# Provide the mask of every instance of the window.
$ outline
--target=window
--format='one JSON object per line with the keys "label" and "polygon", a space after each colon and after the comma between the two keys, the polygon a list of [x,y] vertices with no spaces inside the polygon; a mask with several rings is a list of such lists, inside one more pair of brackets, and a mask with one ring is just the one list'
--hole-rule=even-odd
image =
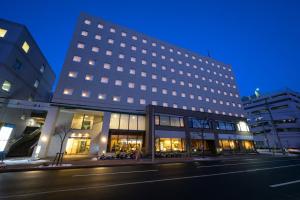
{"label": "window", "polygon": [[86,37],[87,35],[88,37],[88,32],[87,31],[83,31],[82,30],[81,35]]}
{"label": "window", "polygon": [[112,66],[108,63],[104,63],[103,67],[106,69],[110,69],[111,67]]}
{"label": "window", "polygon": [[101,83],[108,83],[109,80],[108,77],[101,77]]}
{"label": "window", "polygon": [[146,91],[147,87],[146,85],[141,85],[140,88],[141,90]]}
{"label": "window", "polygon": [[136,58],[135,57],[131,57],[130,61],[132,62],[136,62]]}
{"label": "window", "polygon": [[113,101],[118,102],[120,102],[120,96],[113,96]]}
{"label": "window", "polygon": [[106,55],[111,56],[112,56],[112,51],[107,50],[106,53]]}
{"label": "window", "polygon": [[36,80],[34,84],[34,86],[36,89],[39,85],[39,80]]}
{"label": "window", "polygon": [[119,56],[117,56],[121,59],[124,59],[125,58],[124,54],[119,54]]}
{"label": "window", "polygon": [[152,74],[152,79],[157,79],[157,75],[156,74]]}
{"label": "window", "polygon": [[246,122],[242,121],[241,121],[237,123],[238,130],[240,131],[244,131],[249,132],[249,128]]}
{"label": "window", "polygon": [[152,101],[151,104],[153,105],[157,105],[159,103],[156,101]]}
{"label": "window", "polygon": [[163,105],[163,107],[168,107],[168,103],[164,102]]}
{"label": "window", "polygon": [[135,75],[135,69],[130,69],[130,72],[129,73],[133,75]]}
{"label": "window", "polygon": [[117,66],[117,71],[122,72],[123,72],[123,67],[119,66]]}
{"label": "window", "polygon": [[166,77],[162,77],[162,81],[165,82],[167,81],[167,78]]}
{"label": "window", "polygon": [[131,46],[131,50],[136,51],[137,50],[136,46]]}
{"label": "window", "polygon": [[76,113],[76,114],[73,115],[72,123],[71,124],[71,128],[73,129],[88,130],[92,129],[93,125],[94,116],[93,115],[89,115]]}
{"label": "window", "polygon": [[167,94],[167,90],[166,89],[162,89],[162,94]]}
{"label": "window", "polygon": [[114,42],[114,40],[110,39],[108,39],[108,43],[111,44],[115,43]]}
{"label": "window", "polygon": [[156,138],[155,143],[155,151],[160,152],[173,152],[173,151],[177,152],[181,152],[185,151],[185,140],[180,138]]}
{"label": "window", "polygon": [[114,28],[110,28],[110,32],[113,33],[117,32],[116,31]]}
{"label": "window", "polygon": [[134,99],[132,97],[128,97],[127,99],[127,103],[134,103]]}
{"label": "window", "polygon": [[11,83],[9,81],[5,80],[2,85],[2,90],[7,91],[5,92],[9,92],[11,89]]}
{"label": "window", "polygon": [[235,126],[234,123],[221,121],[218,121],[217,125],[217,129],[224,130],[228,130],[233,131],[235,130]]}
{"label": "window", "polygon": [[26,53],[28,53],[28,52],[30,48],[29,44],[25,41],[24,42],[22,46],[23,51]]}
{"label": "window", "polygon": [[128,85],[129,88],[134,88],[135,86],[135,84],[131,82],[129,82]]}
{"label": "window", "polygon": [[0,28],[0,37],[3,38],[4,38],[7,32],[7,30]]}
{"label": "window", "polygon": [[74,56],[73,59],[74,62],[81,62],[81,57],[77,56]]}
{"label": "window", "polygon": [[177,96],[177,92],[176,91],[172,91],[172,95],[175,96]]}
{"label": "window", "polygon": [[137,40],[137,36],[132,36],[133,41],[134,40]]}
{"label": "window", "polygon": [[82,43],[77,43],[77,48],[84,49],[85,47],[86,46]]}
{"label": "window", "polygon": [[22,68],[22,62],[20,60],[16,59],[16,61],[14,65],[13,66],[14,69],[17,70],[21,70]]}
{"label": "window", "polygon": [[89,66],[90,65],[94,66],[95,65],[95,61],[93,60],[89,60],[88,64],[89,62]]}
{"label": "window", "polygon": [[99,94],[98,97],[98,99],[103,100],[107,99],[106,98],[106,94]]}
{"label": "window", "polygon": [[84,20],[84,23],[88,25],[92,24],[91,23],[91,21],[89,20]]}
{"label": "window", "polygon": [[156,115],[155,118],[155,125],[166,126],[180,127],[184,127],[183,118],[183,117],[168,115]]}
{"label": "window", "polygon": [[152,92],[157,92],[157,87],[152,87]]}
{"label": "window", "polygon": [[147,43],[147,40],[145,39],[142,40],[143,43]]}
{"label": "window", "polygon": [[105,26],[99,23],[97,26],[99,29],[103,29],[104,27]]}
{"label": "window", "polygon": [[122,81],[120,80],[116,80],[115,83],[116,86],[122,86]]}
{"label": "window", "polygon": [[122,37],[126,37],[127,35],[127,33],[123,32],[121,34]]}
{"label": "window", "polygon": [[99,48],[97,47],[92,47],[92,51],[97,53],[98,51],[99,53]]}
{"label": "window", "polygon": [[73,89],[64,89],[63,94],[66,95],[72,95],[73,93]]}
{"label": "window", "polygon": [[45,65],[42,65],[40,68],[40,72],[43,73],[45,70]]}
{"label": "window", "polygon": [[92,76],[94,75],[90,75],[88,73],[85,77],[85,80],[90,81],[92,81],[94,77]]}
{"label": "window", "polygon": [[126,46],[126,44],[122,42],[120,43],[120,47],[121,47],[125,48]]}
{"label": "window", "polygon": [[206,129],[210,128],[210,125],[208,120],[198,119],[194,118],[190,118],[188,119],[189,125],[189,127],[192,128],[206,128]]}
{"label": "window", "polygon": [[145,129],[145,116],[139,115],[130,115],[126,114],[112,113],[110,120],[110,124],[109,128],[111,129],[115,129],[132,130],[139,130],[144,131]]}
{"label": "window", "polygon": [[81,94],[81,96],[86,98],[90,97],[90,92],[85,90],[83,90]]}
{"label": "window", "polygon": [[99,35],[95,35],[95,39],[97,40],[101,40],[101,36]]}
{"label": "window", "polygon": [[141,105],[145,105],[146,104],[146,100],[144,99],[140,99],[140,103]]}
{"label": "window", "polygon": [[145,54],[147,53],[147,50],[143,49],[142,48],[142,53]]}

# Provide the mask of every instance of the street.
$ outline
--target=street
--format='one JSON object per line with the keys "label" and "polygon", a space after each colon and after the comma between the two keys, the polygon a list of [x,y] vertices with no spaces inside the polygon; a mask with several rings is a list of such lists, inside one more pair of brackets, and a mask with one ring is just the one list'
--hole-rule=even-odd
{"label": "street", "polygon": [[73,199],[174,199],[263,199],[300,200],[300,157],[255,157],[253,158],[231,159],[220,161],[198,161],[187,163],[180,163],[115,167],[105,167],[74,169],[4,173],[0,173],[0,199]]}

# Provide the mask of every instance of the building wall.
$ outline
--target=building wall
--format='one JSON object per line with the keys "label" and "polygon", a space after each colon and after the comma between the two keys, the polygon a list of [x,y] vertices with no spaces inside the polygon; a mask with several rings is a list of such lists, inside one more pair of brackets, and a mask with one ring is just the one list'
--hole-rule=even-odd
{"label": "building wall", "polygon": [[[284,148],[300,148],[300,97],[299,93],[289,90],[282,90],[284,91],[275,92],[270,94],[264,95],[258,98],[255,98],[244,101],[244,107],[249,119],[251,130],[254,133],[255,139],[258,143],[258,146],[268,147],[268,141],[271,148],[280,148],[280,141]],[[273,122],[274,128],[272,125]],[[272,117],[271,119],[270,113]]]}
{"label": "building wall", "polygon": [[[145,111],[146,105],[150,104],[201,111],[234,116],[244,116],[235,80],[231,66],[212,59],[158,40],[123,27],[86,14],[80,14],[73,36],[53,99],[54,104],[70,104],[102,110],[116,110],[128,112]],[[72,95],[65,95],[63,91],[67,89],[73,90]],[[92,75],[94,80],[85,80],[86,75]],[[100,82],[103,77],[108,78],[108,83]],[[75,56],[80,57],[80,62],[74,62]],[[122,81],[122,86],[116,86],[116,81]],[[134,88],[128,88],[130,83],[134,83]],[[121,101],[114,101],[114,97],[119,97]],[[99,48],[99,52],[92,51],[93,48]],[[83,93],[88,94],[89,97],[83,97]],[[154,86],[158,92],[152,92]],[[123,42],[127,47],[121,47]],[[143,91],[141,87],[147,87]],[[95,37],[102,37],[96,40]],[[72,73],[77,75],[72,77]],[[101,100],[99,95],[103,95]],[[148,52],[143,53],[144,49]],[[84,45],[83,49],[79,47]],[[135,74],[131,73],[133,69]]]}
{"label": "building wall", "polygon": [[[49,102],[51,90],[55,79],[55,75],[49,64],[43,55],[40,49],[25,26],[5,20],[0,19],[0,28],[7,30],[7,31],[4,37],[0,37],[0,51],[2,52],[0,56],[0,84],[1,88],[5,80],[11,82],[11,90],[8,92],[0,88],[0,96],[2,97],[26,100],[31,99],[37,101],[44,101]],[[23,43],[26,41],[29,46],[29,50],[27,53],[22,49]],[[34,87],[35,81],[39,81],[38,88]]]}

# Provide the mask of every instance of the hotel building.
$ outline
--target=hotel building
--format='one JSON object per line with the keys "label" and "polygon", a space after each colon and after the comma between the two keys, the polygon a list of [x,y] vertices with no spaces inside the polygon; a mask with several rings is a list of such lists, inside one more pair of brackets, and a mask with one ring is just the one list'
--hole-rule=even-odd
{"label": "hotel building", "polygon": [[59,143],[59,138],[54,136],[55,128],[61,125],[70,126],[71,130],[64,145],[66,154],[84,154],[93,155],[111,152],[126,152],[141,149],[145,154],[150,154],[153,149],[157,152],[184,152],[190,154],[197,154],[204,149],[206,153],[214,153],[222,151],[248,151],[253,149],[253,138],[249,131],[232,69],[229,65],[153,38],[126,28],[86,14],[80,14],[66,57],[52,101],[52,107],[47,116],[45,125],[42,130],[42,136],[49,140],[39,141],[39,151],[34,154],[39,157],[54,156],[58,149]]}

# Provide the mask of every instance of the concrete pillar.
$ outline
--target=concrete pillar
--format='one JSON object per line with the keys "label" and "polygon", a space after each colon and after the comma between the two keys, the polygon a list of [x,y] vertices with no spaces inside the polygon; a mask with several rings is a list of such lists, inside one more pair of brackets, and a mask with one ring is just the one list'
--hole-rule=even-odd
{"label": "concrete pillar", "polygon": [[102,154],[107,152],[108,140],[109,133],[109,129],[111,113],[109,112],[104,112],[103,118],[103,122],[102,129],[99,140],[99,150],[98,155],[102,155]]}
{"label": "concrete pillar", "polygon": [[42,128],[40,138],[39,137],[38,145],[36,146],[32,155],[33,158],[43,158],[47,157],[47,153],[49,144],[51,140],[51,137],[55,129],[55,126],[59,112],[59,108],[57,107],[51,107],[49,108],[45,122],[45,123]]}

